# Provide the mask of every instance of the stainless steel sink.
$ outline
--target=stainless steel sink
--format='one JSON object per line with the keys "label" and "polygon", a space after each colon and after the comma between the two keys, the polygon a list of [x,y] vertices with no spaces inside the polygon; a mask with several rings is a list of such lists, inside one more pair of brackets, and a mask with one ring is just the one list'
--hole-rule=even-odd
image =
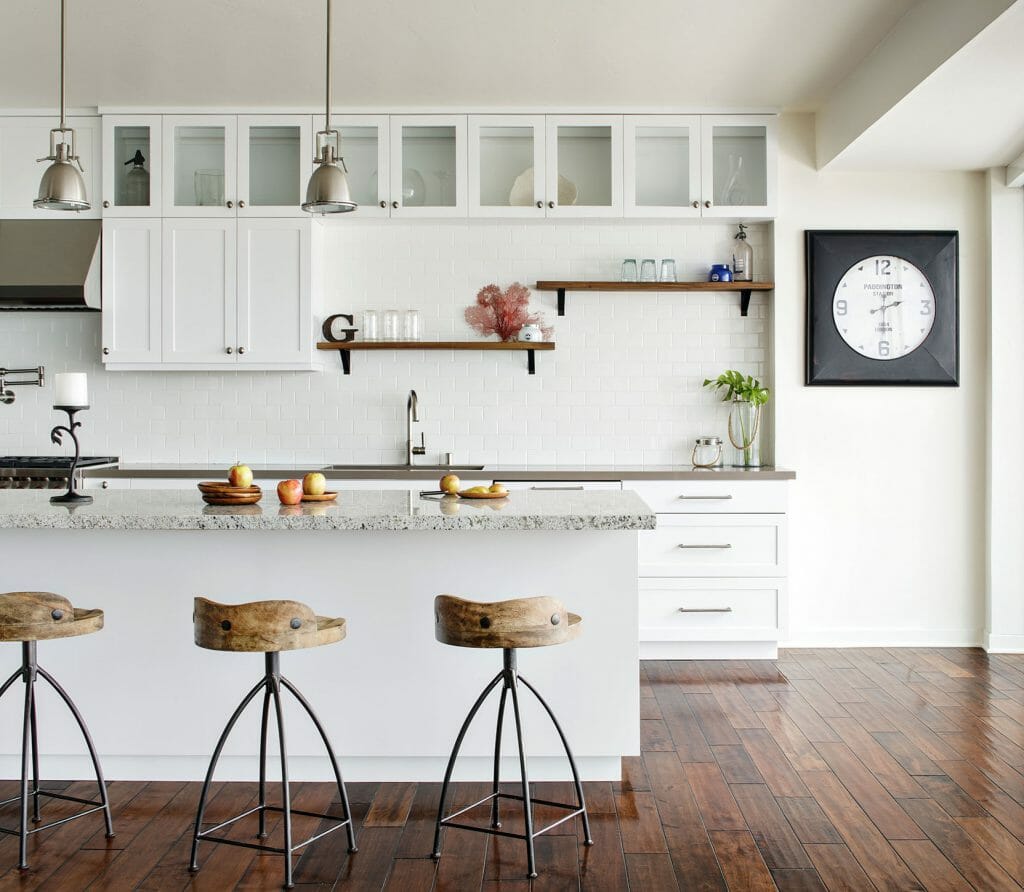
{"label": "stainless steel sink", "polygon": [[352,471],[365,472],[380,471],[384,472],[407,471],[456,472],[479,471],[484,470],[485,465],[446,465],[416,464],[411,467],[405,464],[334,464],[326,466],[323,470],[328,471]]}

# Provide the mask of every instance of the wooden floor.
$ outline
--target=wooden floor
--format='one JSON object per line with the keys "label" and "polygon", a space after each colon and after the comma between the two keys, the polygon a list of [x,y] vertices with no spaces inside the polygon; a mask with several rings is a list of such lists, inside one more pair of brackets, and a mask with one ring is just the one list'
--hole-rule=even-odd
{"label": "wooden floor", "polygon": [[[622,782],[587,784],[595,847],[583,847],[574,821],[537,840],[538,890],[705,890],[1018,889],[1024,881],[1024,656],[993,656],[967,649],[788,650],[778,662],[647,662],[641,670],[643,756],[626,760]],[[115,782],[110,785],[118,837],[107,842],[95,817],[73,822],[32,840],[30,871],[15,870],[16,839],[0,838],[0,890],[250,890],[278,888],[282,861],[239,848],[203,846],[203,868],[194,878],[186,871],[192,819],[198,784]],[[439,784],[350,784],[361,851],[347,856],[341,834],[315,844],[295,863],[297,888],[355,890],[529,890],[521,843],[449,830],[439,866],[429,858]],[[208,813],[213,822],[252,805],[252,785],[219,784]],[[304,784],[297,787],[295,806],[308,810],[336,809],[329,784]],[[468,804],[486,793],[486,786],[473,784],[457,787],[456,802]],[[538,784],[538,796],[569,797],[569,786]],[[45,809],[51,818],[66,814],[65,805],[55,801]],[[314,832],[317,823],[299,819],[295,833]],[[12,827],[16,813],[0,808],[0,823]],[[90,796],[89,785],[75,782],[67,791]],[[0,799],[14,790],[4,781]],[[551,819],[538,807],[537,822]]]}

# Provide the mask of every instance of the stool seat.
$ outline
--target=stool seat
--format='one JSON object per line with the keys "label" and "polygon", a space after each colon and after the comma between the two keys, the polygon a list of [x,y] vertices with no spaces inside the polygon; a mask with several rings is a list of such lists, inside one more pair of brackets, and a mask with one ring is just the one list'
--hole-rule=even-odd
{"label": "stool seat", "polygon": [[317,616],[311,608],[297,601],[287,600],[262,601],[231,605],[222,604],[197,596],[194,601],[194,627],[195,643],[200,647],[213,650],[230,652],[267,653],[310,648],[341,641],[346,636],[346,619]]}
{"label": "stool seat", "polygon": [[567,611],[559,600],[546,596],[516,599],[489,603],[469,601],[443,593],[435,598],[435,636],[438,641],[454,646],[474,648],[517,649],[561,644],[574,639],[580,634],[582,620],[580,616]]}
{"label": "stool seat", "polygon": [[51,592],[8,592],[0,595],[0,642],[25,642],[57,639],[84,635],[96,632],[103,628],[104,614],[102,610],[91,610],[75,608],[67,598]]}

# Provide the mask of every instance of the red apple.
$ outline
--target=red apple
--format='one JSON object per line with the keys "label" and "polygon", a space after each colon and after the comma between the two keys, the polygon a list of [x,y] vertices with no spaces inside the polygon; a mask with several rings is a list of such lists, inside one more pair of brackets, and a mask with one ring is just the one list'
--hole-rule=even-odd
{"label": "red apple", "polygon": [[281,503],[287,505],[297,505],[301,503],[303,492],[302,482],[296,479],[288,479],[280,482],[277,487],[277,493]]}
{"label": "red apple", "polygon": [[252,485],[253,481],[253,472],[247,465],[241,464],[236,464],[229,469],[228,476],[228,481],[231,486],[238,487],[248,487]]}
{"label": "red apple", "polygon": [[311,472],[306,474],[303,480],[303,493],[310,495],[322,495],[326,490],[326,479],[323,473],[317,472]]}

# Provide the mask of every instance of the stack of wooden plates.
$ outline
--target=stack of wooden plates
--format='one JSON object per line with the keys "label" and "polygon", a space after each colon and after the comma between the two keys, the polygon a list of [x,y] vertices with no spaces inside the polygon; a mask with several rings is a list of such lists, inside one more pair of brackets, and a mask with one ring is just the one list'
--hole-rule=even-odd
{"label": "stack of wooden plates", "polygon": [[262,496],[262,491],[258,486],[238,487],[222,482],[204,482],[197,484],[203,499],[207,504],[232,506],[239,505],[251,505],[259,502]]}

